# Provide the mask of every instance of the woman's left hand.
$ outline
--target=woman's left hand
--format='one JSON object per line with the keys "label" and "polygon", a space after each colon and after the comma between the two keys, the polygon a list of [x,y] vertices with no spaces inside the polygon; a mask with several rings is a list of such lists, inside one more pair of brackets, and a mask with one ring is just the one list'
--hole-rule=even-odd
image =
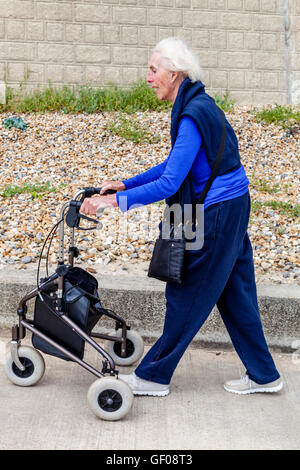
{"label": "woman's left hand", "polygon": [[96,196],[89,198],[85,198],[81,206],[80,211],[81,212],[86,215],[96,215],[98,209],[103,209],[109,207],[117,207],[117,203],[116,194],[111,194],[107,195],[101,196]]}

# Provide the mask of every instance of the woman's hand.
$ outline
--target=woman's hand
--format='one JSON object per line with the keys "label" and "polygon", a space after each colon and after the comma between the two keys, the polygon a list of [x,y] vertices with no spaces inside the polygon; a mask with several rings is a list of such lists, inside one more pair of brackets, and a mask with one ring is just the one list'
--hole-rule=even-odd
{"label": "woman's hand", "polygon": [[81,206],[80,211],[81,212],[86,215],[93,215],[93,216],[97,215],[97,210],[102,209],[109,207],[117,207],[117,203],[116,194],[108,194],[110,195],[100,196],[96,196],[89,198],[85,198]]}
{"label": "woman's hand", "polygon": [[104,195],[107,190],[112,189],[110,190],[122,191],[126,189],[124,183],[123,183],[120,181],[105,180],[107,181],[103,181],[101,185],[101,190],[100,195]]}

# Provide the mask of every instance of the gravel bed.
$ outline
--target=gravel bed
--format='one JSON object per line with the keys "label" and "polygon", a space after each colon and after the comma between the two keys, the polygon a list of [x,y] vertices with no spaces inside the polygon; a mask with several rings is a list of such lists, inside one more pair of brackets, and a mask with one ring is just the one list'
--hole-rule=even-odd
{"label": "gravel bed", "polygon": [[[118,113],[68,115],[63,113],[33,114],[19,114],[28,125],[26,130],[3,128],[2,120],[13,115],[9,113],[0,113],[0,169],[0,194],[4,192],[7,185],[23,188],[25,184],[48,184],[44,192],[33,194],[22,192],[11,197],[0,196],[0,269],[8,264],[20,269],[36,269],[38,258],[46,236],[59,217],[62,204],[71,199],[78,190],[86,186],[99,186],[104,179],[126,179],[163,161],[168,155],[170,148],[169,126],[170,116],[168,112],[134,113],[130,119],[143,124],[153,138],[153,143],[136,144],[113,134],[108,128],[119,119]],[[296,207],[299,190],[299,133],[289,131],[278,126],[255,122],[251,108],[237,106],[232,114],[226,114],[238,136],[242,161],[249,179],[253,210],[249,226],[249,233],[253,246],[257,283],[300,283],[300,262],[299,219],[291,210],[283,211],[287,204]],[[96,272],[146,276],[148,266],[164,204],[159,203],[129,211],[125,215],[117,208],[106,210],[101,219],[103,226],[101,230],[75,232],[80,252],[78,263]],[[55,237],[50,252],[50,263],[55,264],[59,238]]]}

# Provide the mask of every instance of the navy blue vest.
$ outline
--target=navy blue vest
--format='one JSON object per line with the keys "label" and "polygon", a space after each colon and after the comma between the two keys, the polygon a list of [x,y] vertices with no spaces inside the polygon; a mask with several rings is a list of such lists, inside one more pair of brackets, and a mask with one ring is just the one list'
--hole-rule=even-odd
{"label": "navy blue vest", "polygon": [[[198,126],[210,168],[213,169],[218,151],[222,130],[222,122],[214,99],[205,92],[205,87],[201,81],[193,83],[187,77],[182,83],[179,89],[171,114],[171,141],[173,149],[177,136],[180,119],[184,116],[188,116],[192,118]],[[241,165],[237,139],[234,131],[224,115],[226,126],[226,140],[224,152],[218,175],[221,175],[232,171],[236,169]]]}

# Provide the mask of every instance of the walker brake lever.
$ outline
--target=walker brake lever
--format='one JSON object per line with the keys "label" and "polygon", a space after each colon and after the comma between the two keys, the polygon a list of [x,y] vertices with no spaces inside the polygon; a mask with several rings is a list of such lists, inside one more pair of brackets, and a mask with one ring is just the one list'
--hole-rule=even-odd
{"label": "walker brake lever", "polygon": [[66,222],[68,226],[72,228],[76,227],[77,229],[84,230],[91,230],[95,227],[89,228],[83,228],[79,226],[80,224],[80,218],[85,219],[94,223],[98,225],[99,221],[91,218],[85,215],[79,213],[79,210],[82,204],[82,201],[80,201],[72,200],[71,202],[70,200],[69,208],[68,212],[66,216]]}
{"label": "walker brake lever", "polygon": [[[86,187],[81,197],[80,201],[72,200],[69,205],[69,209],[66,218],[66,222],[69,227],[75,228],[82,230],[91,230],[96,227],[88,228],[84,228],[80,227],[80,218],[85,219],[97,225],[99,224],[99,221],[91,218],[85,215],[79,213],[79,210],[85,198],[89,198],[96,194],[100,194],[101,188],[90,187]],[[108,189],[104,194],[113,194],[117,192],[116,190]]]}

